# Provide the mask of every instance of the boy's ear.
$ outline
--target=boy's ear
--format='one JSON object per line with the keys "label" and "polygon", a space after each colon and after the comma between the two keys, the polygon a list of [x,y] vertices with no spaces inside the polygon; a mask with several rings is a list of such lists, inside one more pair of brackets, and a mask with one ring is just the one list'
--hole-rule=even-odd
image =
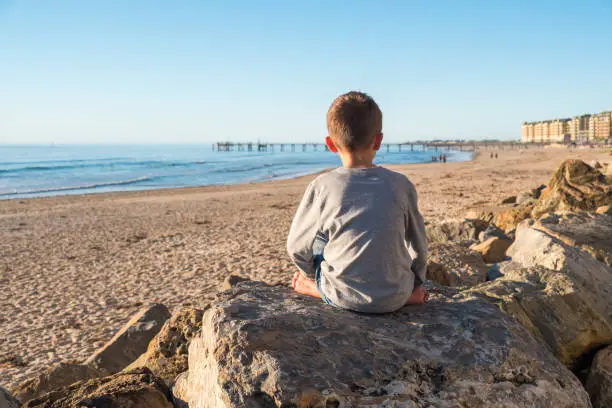
{"label": "boy's ear", "polygon": [[380,149],[382,143],[383,137],[383,133],[381,133],[375,137],[374,144],[374,150],[377,151]]}
{"label": "boy's ear", "polygon": [[325,142],[330,151],[334,153],[338,153],[338,149],[334,143],[330,136],[327,136],[325,140]]}

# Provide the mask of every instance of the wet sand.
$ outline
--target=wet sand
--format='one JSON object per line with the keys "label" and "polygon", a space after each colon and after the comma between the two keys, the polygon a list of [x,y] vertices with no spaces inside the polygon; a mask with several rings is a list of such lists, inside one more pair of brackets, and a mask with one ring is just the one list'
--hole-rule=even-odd
{"label": "wet sand", "polygon": [[[0,201],[0,384],[10,387],[52,363],[62,360],[83,360],[112,336],[143,303],[161,302],[172,308],[188,305],[202,305],[209,301],[226,275],[236,274],[273,283],[290,281],[294,268],[285,252],[285,240],[292,218],[306,186],[315,175],[289,180],[220,187],[205,187],[18,200]],[[584,150],[535,149],[516,151],[501,151],[499,159],[491,159],[486,150],[471,162],[388,166],[407,175],[415,184],[420,196],[420,207],[427,221],[464,217],[468,211],[498,204],[503,198],[545,184],[558,164],[565,158],[612,160],[610,155]]]}

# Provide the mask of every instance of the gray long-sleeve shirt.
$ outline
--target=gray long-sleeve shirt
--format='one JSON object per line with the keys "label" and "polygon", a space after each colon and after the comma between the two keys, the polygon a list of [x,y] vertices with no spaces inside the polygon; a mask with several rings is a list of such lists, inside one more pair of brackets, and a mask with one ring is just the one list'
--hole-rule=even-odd
{"label": "gray long-sleeve shirt", "polygon": [[418,209],[416,191],[413,185],[405,176],[381,167],[358,169],[341,167],[317,177],[308,187],[293,221],[287,243],[288,253],[298,268],[310,278],[314,278],[313,245],[317,232],[326,235],[329,240],[324,250],[324,259],[321,265],[321,290],[326,297],[339,307],[362,312],[381,313],[397,310],[404,305],[413,290],[416,276],[424,282],[426,273],[427,244],[423,219]]}

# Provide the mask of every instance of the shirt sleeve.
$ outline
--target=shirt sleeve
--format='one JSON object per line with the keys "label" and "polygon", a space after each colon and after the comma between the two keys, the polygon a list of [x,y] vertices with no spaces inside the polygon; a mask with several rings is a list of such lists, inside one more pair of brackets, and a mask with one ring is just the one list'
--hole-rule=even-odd
{"label": "shirt sleeve", "polygon": [[293,220],[287,241],[287,250],[290,257],[296,266],[307,276],[314,279],[315,275],[315,269],[313,259],[313,245],[316,235],[320,218],[320,210],[314,185],[311,183],[308,187],[300,204]]}
{"label": "shirt sleeve", "polygon": [[418,199],[416,190],[412,183],[409,183],[408,200],[408,206],[405,219],[406,229],[406,240],[408,244],[412,249],[416,255],[412,265],[412,270],[421,283],[426,280],[427,260],[427,256],[428,248],[424,222],[423,218],[418,208]]}

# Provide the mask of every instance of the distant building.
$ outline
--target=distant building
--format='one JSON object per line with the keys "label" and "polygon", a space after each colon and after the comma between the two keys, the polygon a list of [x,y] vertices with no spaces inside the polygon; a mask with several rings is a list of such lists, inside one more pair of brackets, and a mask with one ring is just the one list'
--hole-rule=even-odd
{"label": "distant building", "polygon": [[612,111],[606,111],[596,114],[585,114],[568,118],[550,120],[534,122],[524,122],[522,126],[522,143],[568,143],[572,142],[580,144],[590,143],[600,141],[612,141]]}

